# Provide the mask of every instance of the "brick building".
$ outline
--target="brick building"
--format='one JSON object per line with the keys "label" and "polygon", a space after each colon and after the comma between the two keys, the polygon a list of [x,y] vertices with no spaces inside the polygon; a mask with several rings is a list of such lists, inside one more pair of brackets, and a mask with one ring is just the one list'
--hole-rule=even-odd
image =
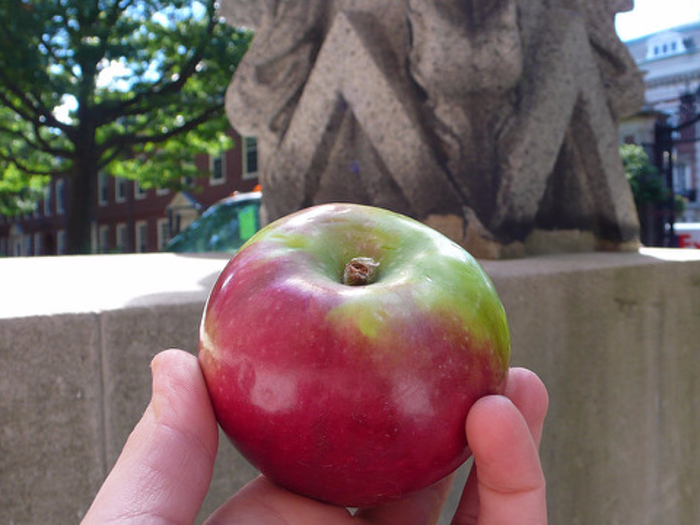
{"label": "brick building", "polygon": [[[92,204],[91,244],[93,253],[158,252],[171,237],[182,229],[213,203],[235,191],[251,191],[257,184],[257,144],[254,138],[244,138],[231,131],[235,146],[216,159],[202,154],[194,160],[198,167],[209,172],[208,176],[195,180],[193,190],[176,192],[168,189],[142,189],[137,182],[109,176],[105,173],[99,175],[96,200]],[[0,256],[29,256],[65,254],[65,180],[59,179],[51,181],[33,212],[15,217],[0,216]]]}

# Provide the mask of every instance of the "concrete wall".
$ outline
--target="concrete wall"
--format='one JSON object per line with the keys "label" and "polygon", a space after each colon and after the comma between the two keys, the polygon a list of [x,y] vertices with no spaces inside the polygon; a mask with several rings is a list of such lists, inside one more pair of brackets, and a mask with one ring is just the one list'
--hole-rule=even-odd
{"label": "concrete wall", "polygon": [[[530,367],[542,377],[550,390],[551,404],[542,447],[552,524],[700,524],[700,383],[695,379],[700,369],[700,251],[647,250],[641,253],[560,255],[485,263],[508,310],[513,342],[513,364]],[[206,295],[226,259],[161,254],[142,256],[104,256],[0,260],[0,515],[0,524],[76,523],[85,512],[150,397],[150,360],[159,350],[173,346],[196,352],[198,322]],[[222,440],[213,484],[203,512],[210,512],[255,472]]]}

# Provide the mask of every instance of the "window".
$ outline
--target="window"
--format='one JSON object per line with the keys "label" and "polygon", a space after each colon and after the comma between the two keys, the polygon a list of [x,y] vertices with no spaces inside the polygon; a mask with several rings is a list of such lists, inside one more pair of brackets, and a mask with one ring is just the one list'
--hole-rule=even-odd
{"label": "window", "polygon": [[136,253],[142,253],[148,251],[148,225],[146,221],[138,221],[136,224]]}
{"label": "window", "polygon": [[34,249],[34,255],[44,255],[43,251],[42,240],[42,234],[40,233],[36,233],[35,232],[33,241]]}
{"label": "window", "polygon": [[140,181],[134,181],[134,197],[137,199],[144,199],[146,196],[146,190],[144,190],[139,182]]}
{"label": "window", "polygon": [[160,187],[156,189],[156,195],[161,196],[168,195],[170,191],[169,188],[160,188]]}
{"label": "window", "polygon": [[12,245],[12,255],[17,257],[21,257],[22,255],[22,238],[20,237],[13,237],[10,241]]}
{"label": "window", "polygon": [[168,218],[164,219],[158,219],[158,249],[159,251],[163,249],[165,245],[170,239],[170,222]]}
{"label": "window", "polygon": [[127,193],[127,180],[123,178],[117,177],[115,180],[115,198],[116,202],[125,202]]}
{"label": "window", "polygon": [[59,230],[57,233],[57,254],[60,255],[64,255],[66,252],[66,235],[64,230]]}
{"label": "window", "polygon": [[647,43],[647,47],[646,60],[657,59],[682,54],[688,50],[682,34],[674,31],[664,31],[650,37]]}
{"label": "window", "polygon": [[23,242],[22,255],[29,256],[33,255],[33,238],[31,234],[27,234],[22,237]]}
{"label": "window", "polygon": [[674,191],[678,193],[683,193],[691,186],[690,182],[690,171],[685,163],[680,163],[675,166]]}
{"label": "window", "polygon": [[225,154],[222,154],[215,157],[210,157],[210,185],[220,185],[224,183],[226,179],[225,166]]}
{"label": "window", "polygon": [[116,247],[119,251],[124,252],[127,250],[128,243],[127,234],[127,227],[125,223],[121,223],[116,225]]}
{"label": "window", "polygon": [[103,171],[99,171],[98,176],[98,206],[106,206],[108,202],[108,175]]}
{"label": "window", "polygon": [[109,225],[101,225],[99,228],[99,235],[98,233],[99,241],[99,253],[106,253],[110,250],[109,239]]}
{"label": "window", "polygon": [[190,189],[194,187],[194,178],[185,176],[181,178],[181,185],[186,189]]}
{"label": "window", "polygon": [[258,175],[258,158],[257,139],[254,137],[245,137],[243,140],[243,149],[242,153],[243,157],[243,170],[242,179],[255,179]]}
{"label": "window", "polygon": [[55,188],[56,194],[56,212],[59,216],[65,213],[65,179],[61,179],[56,182]]}

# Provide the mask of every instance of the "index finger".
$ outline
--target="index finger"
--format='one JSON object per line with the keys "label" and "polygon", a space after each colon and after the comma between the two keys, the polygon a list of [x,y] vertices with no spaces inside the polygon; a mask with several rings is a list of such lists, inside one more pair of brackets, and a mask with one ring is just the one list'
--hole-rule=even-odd
{"label": "index finger", "polygon": [[548,401],[545,387],[536,375],[524,369],[512,370],[505,396],[489,396],[478,401],[469,413],[467,424],[467,435],[476,462],[453,522],[456,525],[468,525],[478,523],[484,525],[518,523],[546,524],[545,482],[539,459],[538,448]]}

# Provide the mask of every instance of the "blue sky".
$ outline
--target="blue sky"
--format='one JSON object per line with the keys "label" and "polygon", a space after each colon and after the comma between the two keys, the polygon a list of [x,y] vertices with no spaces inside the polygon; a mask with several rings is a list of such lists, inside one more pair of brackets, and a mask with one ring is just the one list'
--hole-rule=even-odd
{"label": "blue sky", "polygon": [[634,39],[662,30],[700,20],[700,0],[635,0],[635,7],[633,11],[616,15],[616,27],[618,34],[623,41]]}

